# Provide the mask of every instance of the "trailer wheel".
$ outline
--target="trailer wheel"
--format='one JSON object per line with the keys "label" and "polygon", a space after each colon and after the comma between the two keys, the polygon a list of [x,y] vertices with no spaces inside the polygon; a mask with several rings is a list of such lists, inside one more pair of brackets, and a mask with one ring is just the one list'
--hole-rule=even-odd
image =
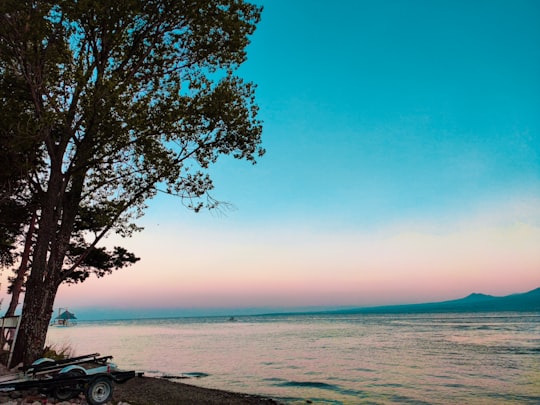
{"label": "trailer wheel", "polygon": [[86,398],[90,405],[101,405],[106,403],[112,396],[113,391],[112,380],[108,377],[98,377],[91,381],[88,386],[85,393]]}
{"label": "trailer wheel", "polygon": [[[54,390],[54,395],[58,400],[65,401],[77,397],[83,389],[79,384],[74,387],[59,387]],[[64,374],[67,376],[81,376],[86,375],[84,371],[77,369],[73,369]]]}

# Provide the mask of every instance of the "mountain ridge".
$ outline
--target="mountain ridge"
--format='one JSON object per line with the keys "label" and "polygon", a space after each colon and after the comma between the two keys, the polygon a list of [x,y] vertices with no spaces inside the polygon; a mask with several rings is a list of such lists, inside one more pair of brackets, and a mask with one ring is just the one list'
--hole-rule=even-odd
{"label": "mountain ridge", "polygon": [[506,296],[499,297],[480,293],[472,293],[462,298],[452,300],[436,302],[412,304],[389,305],[372,307],[362,307],[330,311],[326,313],[342,313],[346,314],[363,313],[403,313],[458,312],[533,312],[540,311],[540,287],[527,292],[511,294]]}

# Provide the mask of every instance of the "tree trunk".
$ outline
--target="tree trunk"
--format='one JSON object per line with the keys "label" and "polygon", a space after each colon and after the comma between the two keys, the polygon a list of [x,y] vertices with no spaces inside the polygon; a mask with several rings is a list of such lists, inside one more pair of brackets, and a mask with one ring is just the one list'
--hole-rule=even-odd
{"label": "tree trunk", "polygon": [[[10,366],[16,365],[22,361],[26,365],[30,364],[42,355],[43,348],[45,344],[48,326],[52,315],[54,302],[58,288],[62,281],[62,270],[81,197],[86,172],[81,170],[71,177],[62,171],[63,154],[66,146],[51,144],[48,149],[51,160],[50,176],[47,185],[47,190],[41,197],[41,213],[37,230],[37,236],[33,251],[31,271],[28,277],[22,316],[13,356]],[[83,149],[77,160],[88,158],[92,152]]]}
{"label": "tree trunk", "polygon": [[[33,294],[25,294],[23,313],[19,330],[24,332],[17,337],[11,362],[7,367],[12,368],[22,362],[24,365],[28,365],[42,356],[48,328],[53,311],[54,302],[58,287],[50,280],[47,282],[40,282],[30,275],[27,284],[29,289]],[[36,281],[39,283],[37,286]]]}
{"label": "tree trunk", "polygon": [[62,265],[65,252],[51,251],[51,247],[55,244],[58,237],[58,225],[63,205],[62,184],[63,180],[61,171],[58,163],[59,159],[51,157],[52,165],[47,192],[42,195],[41,204],[41,212],[35,245],[33,249],[31,270],[26,285],[26,290],[19,330],[15,343],[13,355],[9,367],[13,367],[21,362],[27,365],[41,357],[46,338],[47,331],[53,310],[54,301],[59,285],[59,275]]}
{"label": "tree trunk", "polygon": [[31,218],[31,220],[26,238],[24,250],[21,258],[21,262],[16,276],[11,285],[11,299],[10,304],[6,312],[5,317],[13,316],[19,303],[19,299],[26,276],[28,272],[28,263],[30,254],[36,219],[36,212],[34,212]]}

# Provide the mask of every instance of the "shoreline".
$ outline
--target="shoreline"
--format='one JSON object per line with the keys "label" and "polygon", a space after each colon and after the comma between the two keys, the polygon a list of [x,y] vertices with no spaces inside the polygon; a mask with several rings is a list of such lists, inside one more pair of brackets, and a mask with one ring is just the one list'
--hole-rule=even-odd
{"label": "shoreline", "polygon": [[201,387],[180,382],[175,382],[161,378],[140,376],[142,377],[136,377],[122,384],[115,384],[113,396],[113,401],[127,402],[132,405],[153,405],[176,404],[184,403],[192,405],[214,404],[217,405],[279,405],[280,403],[271,398],[255,395]]}

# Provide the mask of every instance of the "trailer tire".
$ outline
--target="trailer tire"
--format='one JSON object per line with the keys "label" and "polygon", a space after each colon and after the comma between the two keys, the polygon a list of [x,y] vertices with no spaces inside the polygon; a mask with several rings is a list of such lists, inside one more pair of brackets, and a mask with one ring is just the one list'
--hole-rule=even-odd
{"label": "trailer tire", "polygon": [[85,394],[87,400],[90,405],[100,405],[104,404],[111,399],[113,391],[113,387],[111,378],[102,376],[96,378],[89,383],[86,389]]}
{"label": "trailer tire", "polygon": [[[76,388],[70,387],[64,388],[66,387],[59,387],[54,390],[54,396],[61,401],[65,401],[71,399],[76,398],[83,389],[81,386],[77,385]],[[79,376],[83,376],[86,374],[83,370],[77,369],[73,369],[65,373],[60,373],[70,377]]]}

